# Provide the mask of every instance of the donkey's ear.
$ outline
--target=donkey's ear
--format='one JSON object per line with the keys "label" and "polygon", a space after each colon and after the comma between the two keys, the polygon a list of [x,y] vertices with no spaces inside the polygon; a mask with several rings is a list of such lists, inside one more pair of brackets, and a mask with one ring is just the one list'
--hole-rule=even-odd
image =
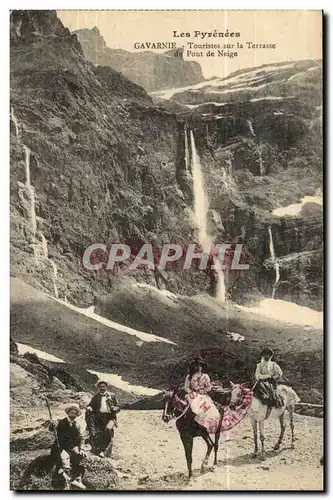
{"label": "donkey's ear", "polygon": [[235,385],[231,380],[229,383],[229,384],[232,389]]}

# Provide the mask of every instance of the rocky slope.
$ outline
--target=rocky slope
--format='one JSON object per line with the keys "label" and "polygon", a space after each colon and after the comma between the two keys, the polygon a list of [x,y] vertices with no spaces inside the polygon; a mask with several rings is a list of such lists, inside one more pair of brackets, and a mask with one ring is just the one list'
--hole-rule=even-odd
{"label": "rocky slope", "polygon": [[[272,305],[270,317],[250,308],[243,308],[230,304],[222,304],[206,295],[192,297],[168,295],[155,288],[138,286],[135,281],[124,283],[110,295],[99,299],[95,309],[100,316],[87,317],[82,309],[73,310],[70,304],[61,303],[17,279],[13,279],[11,286],[11,333],[16,341],[55,356],[66,363],[60,367],[81,382],[81,388],[92,389],[92,377],[85,371],[92,370],[105,374],[122,376],[122,380],[132,385],[162,390],[168,388],[170,384],[178,383],[185,377],[188,361],[199,354],[207,358],[211,375],[228,385],[229,380],[252,382],[252,378],[261,349],[268,344],[273,348],[285,374],[304,401],[321,403],[323,396],[322,318],[311,318],[306,310],[291,310],[287,318],[285,309],[276,318],[272,317],[279,303]],[[120,380],[112,377],[111,382],[122,403],[131,403],[145,392],[133,393],[130,387],[126,388]],[[114,323],[105,324],[106,317]],[[298,324],[307,315],[308,320]],[[124,325],[133,330],[123,329]]]}
{"label": "rocky slope", "polygon": [[142,52],[129,52],[122,49],[112,49],[107,46],[103,37],[96,26],[92,29],[82,29],[72,32],[76,34],[81,45],[86,59],[95,65],[107,66],[112,68],[119,72],[135,83],[141,86],[148,92],[155,91],[171,87],[178,87],[195,84],[204,80],[200,64],[196,62],[183,60],[182,49],[173,50],[162,53],[156,53],[148,51]]}
{"label": "rocky slope", "polygon": [[[66,406],[74,403],[84,409],[91,399],[92,392],[82,391],[79,383],[72,377],[68,378],[68,373],[64,370],[60,372],[53,363],[42,362],[35,355],[27,354],[23,356],[11,355],[10,371],[11,389],[10,393],[11,423],[10,450],[11,454],[10,475],[10,485],[12,490],[63,490],[63,485],[56,474],[50,456],[50,448],[54,440],[54,435],[47,429],[50,418],[46,404],[47,397],[51,410],[53,422],[64,417]],[[90,455],[85,459],[87,471],[85,482],[88,490],[112,490],[118,487],[118,477],[111,462],[106,463],[97,457]],[[84,411],[80,418],[83,428],[85,428]],[[63,381],[58,378],[55,373],[61,377]]]}
{"label": "rocky slope", "polygon": [[[181,215],[186,207],[185,194],[180,189],[176,179],[181,175],[179,123],[175,115],[155,107],[144,90],[110,68],[95,67],[85,60],[75,35],[70,35],[52,11],[14,11],[11,16],[12,45],[11,50],[11,215],[12,273],[45,290],[54,291],[54,270],[50,258],[57,267],[57,286],[59,296],[73,302],[92,303],[94,292],[110,289],[110,275],[87,274],[81,264],[83,252],[91,243],[122,239],[132,245],[147,240],[170,241],[172,236],[181,239],[191,231],[191,223]],[[153,274],[148,272],[148,281],[154,282]],[[50,25],[54,26],[52,36],[48,33]],[[31,151],[28,159],[26,147]]]}

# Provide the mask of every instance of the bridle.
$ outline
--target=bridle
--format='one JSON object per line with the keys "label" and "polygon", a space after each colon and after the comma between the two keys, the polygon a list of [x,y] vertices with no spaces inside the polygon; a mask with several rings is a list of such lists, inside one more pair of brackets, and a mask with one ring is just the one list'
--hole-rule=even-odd
{"label": "bridle", "polygon": [[[177,421],[183,417],[186,413],[190,407],[190,404],[186,401],[182,400],[176,393],[176,391],[168,391],[167,394],[165,406],[162,418],[165,422],[168,422],[174,419]],[[169,404],[172,399],[174,399],[174,404],[172,409],[170,413],[167,412]],[[181,411],[180,415],[176,416],[175,413],[175,409]],[[183,410],[183,408],[184,403],[185,404],[185,408]]]}

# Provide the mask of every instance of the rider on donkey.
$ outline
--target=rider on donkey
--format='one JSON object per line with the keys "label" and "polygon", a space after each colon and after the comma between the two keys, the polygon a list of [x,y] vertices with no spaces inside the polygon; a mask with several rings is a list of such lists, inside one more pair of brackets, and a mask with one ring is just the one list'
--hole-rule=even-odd
{"label": "rider on donkey", "polygon": [[277,381],[282,377],[283,373],[279,365],[272,360],[274,354],[271,348],[265,348],[261,354],[261,361],[257,365],[255,373],[255,378],[257,382],[255,387],[254,394],[257,397],[264,403],[279,408],[283,405],[277,393]]}
{"label": "rider on donkey", "polygon": [[189,366],[189,372],[186,377],[184,387],[191,410],[196,415],[196,419],[199,424],[204,426],[209,432],[213,432],[215,428],[219,425],[220,419],[220,414],[216,406],[208,394],[212,388],[209,375],[203,371],[207,371],[207,364],[205,360],[199,357],[197,357]]}
{"label": "rider on donkey", "polygon": [[206,394],[211,391],[211,387],[210,378],[208,374],[203,372],[203,368],[206,372],[207,368],[207,362],[199,357],[190,363],[189,368],[189,372],[185,380],[184,388],[187,393],[194,391],[200,394]]}

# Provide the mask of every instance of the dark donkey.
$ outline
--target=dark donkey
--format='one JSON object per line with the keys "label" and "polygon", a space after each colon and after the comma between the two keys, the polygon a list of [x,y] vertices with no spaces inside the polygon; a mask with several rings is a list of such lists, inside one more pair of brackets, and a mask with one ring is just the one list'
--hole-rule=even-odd
{"label": "dark donkey", "polygon": [[220,415],[220,423],[214,437],[214,442],[206,429],[199,425],[195,420],[195,415],[191,410],[188,403],[185,398],[186,394],[184,390],[175,389],[167,392],[166,395],[165,405],[162,417],[163,421],[168,422],[173,418],[175,418],[178,431],[184,447],[188,470],[189,478],[192,478],[192,461],[193,439],[201,436],[207,445],[207,452],[202,463],[201,472],[203,472],[208,463],[209,457],[214,447],[214,465],[217,465],[217,457],[223,414],[223,407],[215,403],[218,408]]}

